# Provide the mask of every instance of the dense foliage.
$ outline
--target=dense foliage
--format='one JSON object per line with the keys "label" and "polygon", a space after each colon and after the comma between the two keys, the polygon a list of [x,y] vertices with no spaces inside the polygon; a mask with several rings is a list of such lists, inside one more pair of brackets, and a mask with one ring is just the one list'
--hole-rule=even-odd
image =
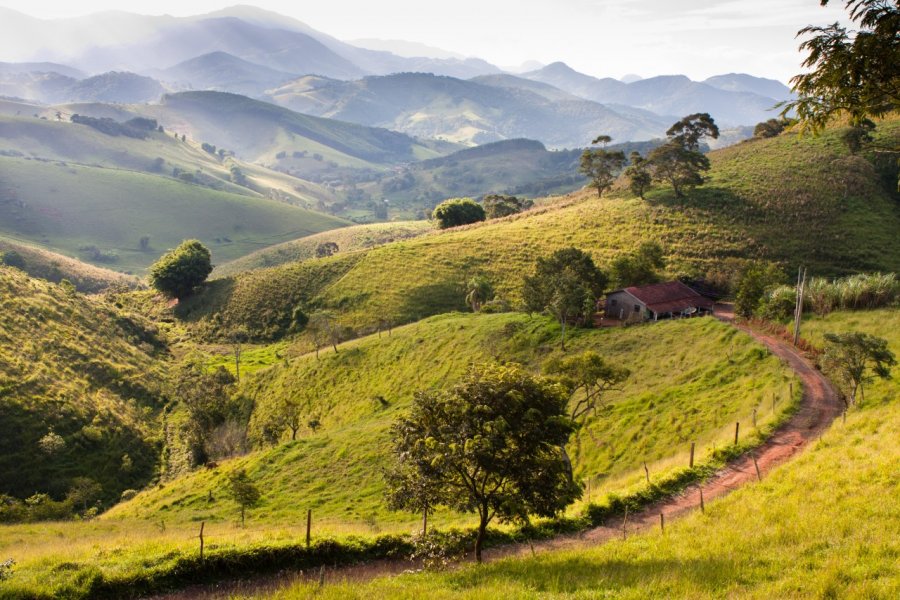
{"label": "dense foliage", "polygon": [[159,291],[176,298],[182,299],[191,294],[193,290],[204,282],[212,270],[211,255],[208,249],[197,240],[185,240],[175,249],[164,255],[150,268],[149,279],[150,284]]}
{"label": "dense foliage", "polygon": [[434,210],[431,217],[436,221],[439,228],[444,229],[486,220],[485,208],[480,205],[470,198],[454,198],[446,200],[438,205]]}
{"label": "dense foliage", "polygon": [[518,365],[474,368],[453,390],[418,393],[409,415],[400,419],[392,430],[398,464],[388,477],[390,502],[394,507],[421,510],[423,503],[446,506],[462,512],[476,512],[480,518],[474,552],[479,563],[486,529],[495,517],[510,521],[525,521],[529,515],[554,516],[580,496],[581,486],[572,479],[571,467],[562,450],[575,428],[573,422],[566,417],[566,395],[561,387],[548,380],[533,376]]}

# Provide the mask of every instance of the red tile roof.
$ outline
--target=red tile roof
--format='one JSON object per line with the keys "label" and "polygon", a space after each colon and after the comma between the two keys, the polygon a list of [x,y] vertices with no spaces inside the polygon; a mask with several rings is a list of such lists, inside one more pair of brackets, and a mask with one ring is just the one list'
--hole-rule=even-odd
{"label": "red tile roof", "polygon": [[658,313],[663,313],[681,311],[688,308],[697,308],[712,309],[714,303],[686,285],[678,281],[668,282],[637,287],[633,286],[623,289],[627,292],[645,304],[649,310]]}

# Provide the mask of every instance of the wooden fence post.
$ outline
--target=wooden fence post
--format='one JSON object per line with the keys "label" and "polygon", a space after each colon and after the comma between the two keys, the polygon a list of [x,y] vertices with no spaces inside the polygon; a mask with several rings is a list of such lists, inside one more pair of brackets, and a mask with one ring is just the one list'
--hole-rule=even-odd
{"label": "wooden fence post", "polygon": [[757,408],[753,407],[752,418],[752,423],[754,428],[757,428]]}
{"label": "wooden fence post", "polygon": [[308,509],[307,515],[306,538],[306,544],[307,550],[310,546],[311,542],[311,509]]}
{"label": "wooden fence post", "polygon": [[758,481],[761,481],[761,475],[759,467],[757,461],[757,459],[755,453],[751,455],[752,457]]}
{"label": "wooden fence post", "polygon": [[205,522],[201,522],[200,533],[199,531],[200,549],[200,558],[201,564],[204,560],[204,534]]}
{"label": "wooden fence post", "polygon": [[700,496],[700,503],[701,513],[705,513],[705,506],[704,501],[703,488],[701,487],[699,488]]}
{"label": "wooden fence post", "polygon": [[689,468],[693,468],[694,464],[695,445],[695,441],[691,443],[690,451]]}
{"label": "wooden fence post", "polygon": [[623,520],[622,529],[623,540],[627,539],[627,524],[628,510],[628,506],[626,506]]}
{"label": "wooden fence post", "polygon": [[646,480],[648,484],[650,484],[649,471],[649,470],[645,461],[643,464],[645,472]]}
{"label": "wooden fence post", "polygon": [[661,532],[664,533],[665,524],[664,517],[664,513],[661,512],[660,515],[660,522]]}
{"label": "wooden fence post", "polygon": [[736,421],[735,431],[735,435],[734,444],[737,445],[739,440],[739,429],[740,423]]}

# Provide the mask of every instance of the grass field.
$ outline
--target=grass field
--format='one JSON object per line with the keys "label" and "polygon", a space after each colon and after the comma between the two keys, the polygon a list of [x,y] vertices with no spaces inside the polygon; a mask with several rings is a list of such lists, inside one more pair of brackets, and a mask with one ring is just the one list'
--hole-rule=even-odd
{"label": "grass field", "polygon": [[434,229],[428,221],[403,221],[352,226],[327,231],[259,250],[236,260],[217,266],[211,277],[228,277],[248,270],[271,267],[315,258],[318,245],[329,241],[337,244],[339,252],[351,252],[422,235]]}
{"label": "grass field", "polygon": [[[300,586],[276,595],[280,598],[425,598],[723,598],[896,598],[900,592],[900,481],[896,465],[900,464],[898,383],[895,379],[871,384],[865,404],[850,411],[846,424],[838,422],[804,454],[780,467],[759,484],[752,484],[708,505],[705,514],[695,513],[668,524],[664,535],[656,530],[584,550],[542,554],[533,558],[513,559],[445,574],[430,573],[377,580],[369,584],[340,584],[318,589],[312,586]],[[812,340],[820,340],[822,332],[857,330],[888,336],[892,350],[900,355],[900,312],[895,309],[855,313],[836,313],[809,321],[806,329]]]}
{"label": "grass field", "polygon": [[[866,270],[897,271],[900,267],[900,206],[882,187],[872,165],[860,157],[849,157],[840,140],[840,130],[833,130],[818,138],[793,134],[741,144],[710,154],[713,165],[708,184],[693,191],[685,201],[676,201],[670,189],[654,188],[643,202],[621,190],[602,199],[585,190],[522,214],[398,242],[305,265],[311,276],[319,268],[330,271],[340,262],[343,275],[322,287],[295,283],[296,266],[287,265],[218,282],[190,304],[192,318],[202,321],[217,313],[223,322],[259,322],[261,313],[287,318],[300,301],[340,313],[342,322],[361,333],[374,330],[379,320],[404,323],[464,307],[465,281],[478,274],[488,277],[499,296],[516,304],[523,274],[528,273],[537,257],[562,247],[575,246],[589,252],[602,268],[621,252],[631,251],[645,240],[658,240],[666,251],[669,275],[701,276],[725,270],[734,261],[761,259],[777,261],[791,272],[801,261],[815,276]],[[883,136],[898,136],[900,120],[881,124]],[[269,289],[262,302],[245,294],[262,283]]]}
{"label": "grass field", "polygon": [[[342,220],[263,198],[239,195],[141,173],[16,158],[0,157],[2,197],[0,204],[0,235],[9,235],[61,253],[121,271],[141,272],[167,250],[176,246],[184,239],[198,238],[211,249],[214,262],[231,260],[265,246],[345,225]],[[139,240],[149,235],[149,249],[141,250]],[[101,254],[97,256],[79,249],[95,246]]]}
{"label": "grass field", "polygon": [[[148,564],[161,568],[195,546],[189,539],[200,521],[206,521],[211,543],[220,548],[249,547],[258,542],[297,540],[308,507],[313,510],[316,536],[374,535],[415,530],[417,516],[386,511],[382,495],[381,468],[388,464],[388,426],[407,407],[414,390],[446,385],[461,375],[471,361],[489,359],[498,353],[536,367],[556,349],[556,327],[543,318],[508,315],[446,315],[340,346],[338,353],[283,359],[289,348],[270,352],[274,365],[244,376],[243,392],[253,397],[257,406],[250,425],[254,433],[280,398],[300,394],[323,423],[319,432],[301,431],[300,438],[155,486],[90,523],[47,526],[15,525],[0,528],[0,556],[12,552],[17,562],[16,588],[47,590],[46,573],[60,563],[77,565],[55,578],[56,585],[71,585],[90,568],[115,579]],[[777,393],[781,399],[777,414],[760,409],[761,429],[791,406],[786,396],[791,374],[748,337],[709,318],[623,329],[581,331],[572,341],[572,348],[594,348],[633,369],[634,375],[623,392],[610,397],[614,406],[601,414],[571,446],[579,477],[592,477],[594,498],[605,492],[627,493],[641,486],[644,459],[656,477],[686,466],[689,441],[698,441],[698,461],[706,459],[714,447],[727,445],[735,418],[747,419],[750,412]],[[223,479],[234,468],[246,468],[265,494],[262,506],[249,513],[246,530],[235,527],[236,506],[222,494]],[[436,527],[471,525],[472,517],[441,512],[432,520]],[[64,547],[58,543],[59,536],[80,540]],[[132,548],[128,541],[140,538],[145,542]],[[685,352],[669,352],[676,343]],[[386,406],[375,398],[383,395]]]}

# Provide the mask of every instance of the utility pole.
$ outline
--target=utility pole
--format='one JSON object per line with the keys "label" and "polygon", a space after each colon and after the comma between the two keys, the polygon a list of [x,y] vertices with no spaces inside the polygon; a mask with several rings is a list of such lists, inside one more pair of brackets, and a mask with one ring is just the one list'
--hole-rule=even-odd
{"label": "utility pole", "polygon": [[794,319],[794,330],[793,343],[795,347],[799,344],[804,295],[807,278],[807,271],[805,267],[798,268],[798,277],[796,291],[796,299]]}

